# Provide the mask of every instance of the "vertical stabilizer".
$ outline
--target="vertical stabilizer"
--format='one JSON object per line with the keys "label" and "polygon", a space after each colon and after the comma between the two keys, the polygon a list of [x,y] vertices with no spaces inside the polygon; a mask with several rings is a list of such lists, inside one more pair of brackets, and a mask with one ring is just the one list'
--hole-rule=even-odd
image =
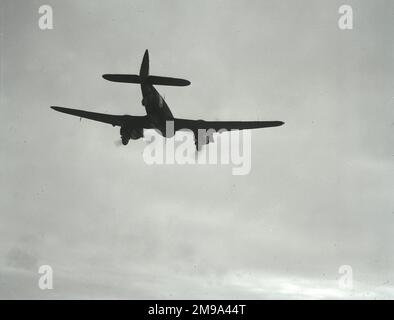
{"label": "vertical stabilizer", "polygon": [[140,76],[142,79],[140,80],[147,78],[149,74],[149,55],[148,50],[146,50],[144,55],[143,58],[140,70]]}

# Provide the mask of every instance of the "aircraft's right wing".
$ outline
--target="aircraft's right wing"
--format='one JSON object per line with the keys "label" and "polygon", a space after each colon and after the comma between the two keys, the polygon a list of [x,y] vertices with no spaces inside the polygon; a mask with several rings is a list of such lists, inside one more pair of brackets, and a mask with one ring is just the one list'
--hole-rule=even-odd
{"label": "aircraft's right wing", "polygon": [[206,129],[204,130],[212,129],[216,131],[223,130],[234,130],[253,129],[271,127],[280,126],[285,123],[281,121],[208,121],[200,120],[178,119],[174,119],[174,125],[175,131],[186,129],[192,130],[194,132],[198,131],[198,129]]}

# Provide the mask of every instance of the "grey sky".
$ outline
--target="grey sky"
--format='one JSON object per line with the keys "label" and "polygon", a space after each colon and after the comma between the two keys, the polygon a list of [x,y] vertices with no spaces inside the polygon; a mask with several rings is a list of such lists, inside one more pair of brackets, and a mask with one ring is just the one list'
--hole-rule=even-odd
{"label": "grey sky", "polygon": [[[125,1],[7,1],[1,0],[1,58],[0,259],[0,298],[7,298],[315,298],[394,298],[394,250],[393,161],[394,157],[393,24],[394,3],[390,1],[204,1]],[[117,114],[143,115],[140,88],[135,85],[111,83],[100,78],[103,73],[137,73],[145,48],[150,50],[152,74],[188,78],[193,84],[185,88],[158,87],[176,117],[212,120],[284,120],[286,126],[252,132],[252,168],[249,176],[232,176],[230,166],[147,166],[142,159],[144,141],[131,141],[127,147],[114,146],[120,132],[116,128],[59,114],[48,108],[53,105]],[[38,287],[38,265],[50,264],[54,271],[54,291],[41,291]],[[43,4],[52,5],[54,12],[54,30],[43,31],[38,28],[38,7]],[[337,26],[339,6],[345,3],[353,6],[354,30],[341,31]],[[340,289],[337,281],[341,264],[353,267],[354,290]]]}

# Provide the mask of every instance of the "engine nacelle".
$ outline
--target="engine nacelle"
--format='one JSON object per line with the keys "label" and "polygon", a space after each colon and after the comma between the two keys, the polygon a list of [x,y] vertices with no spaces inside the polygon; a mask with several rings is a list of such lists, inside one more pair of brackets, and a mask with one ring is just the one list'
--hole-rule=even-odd
{"label": "engine nacelle", "polygon": [[139,139],[143,137],[143,129],[132,129],[130,133],[130,138],[134,140],[135,140]]}
{"label": "engine nacelle", "polygon": [[204,145],[214,142],[213,133],[215,133],[209,130],[205,132],[198,132],[198,131],[194,133],[195,141],[195,143],[197,150],[200,150],[201,146]]}
{"label": "engine nacelle", "polygon": [[120,134],[123,142],[124,141],[131,139],[136,140],[143,137],[143,129],[141,128],[137,128],[121,127],[120,132]]}

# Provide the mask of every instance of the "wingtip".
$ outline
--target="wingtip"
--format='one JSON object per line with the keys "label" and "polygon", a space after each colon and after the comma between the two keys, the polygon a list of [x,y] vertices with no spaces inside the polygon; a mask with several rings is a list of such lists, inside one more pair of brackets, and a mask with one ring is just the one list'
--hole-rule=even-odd
{"label": "wingtip", "polygon": [[64,108],[57,106],[50,106],[50,108],[56,111],[60,112],[63,110],[61,109],[65,109]]}

